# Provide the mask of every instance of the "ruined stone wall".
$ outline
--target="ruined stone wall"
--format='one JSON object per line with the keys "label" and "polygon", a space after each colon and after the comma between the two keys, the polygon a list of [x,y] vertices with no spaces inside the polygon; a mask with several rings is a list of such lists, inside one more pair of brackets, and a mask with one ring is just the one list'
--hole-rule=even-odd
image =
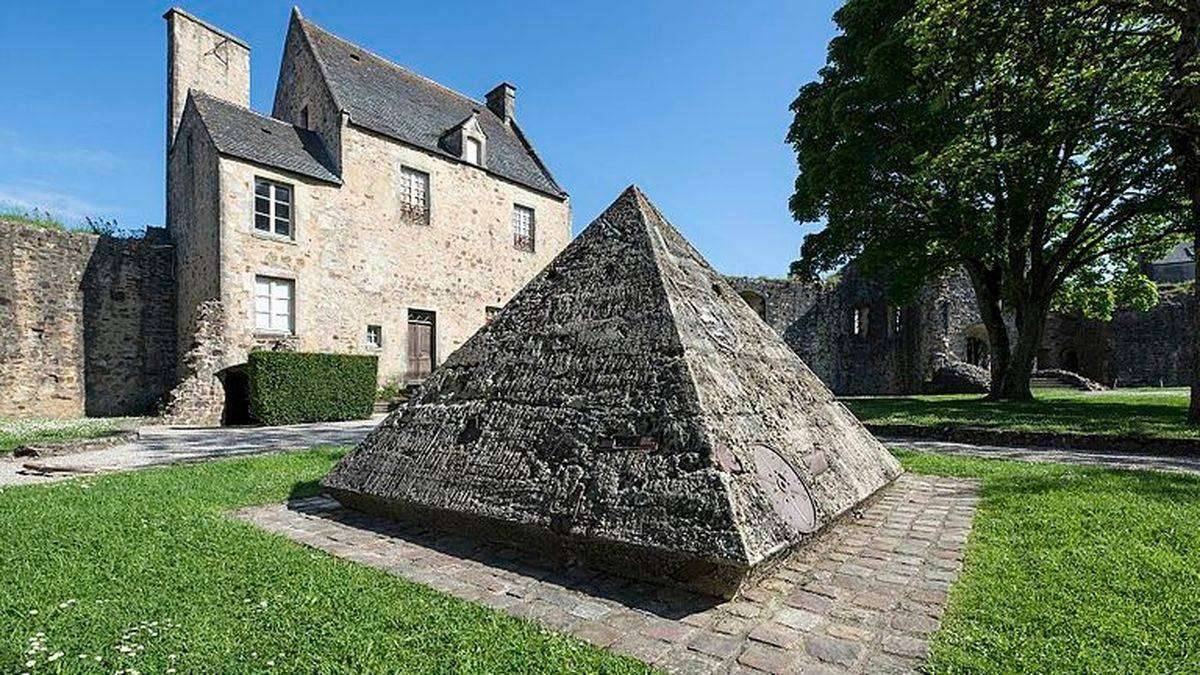
{"label": "ruined stone wall", "polygon": [[43,417],[150,413],[173,382],[175,354],[173,251],[163,231],[152,229],[144,239],[126,239],[33,227],[0,221],[0,416]]}
{"label": "ruined stone wall", "polygon": [[[799,280],[728,277],[730,284],[752,304],[762,297],[767,321],[819,377],[838,394],[889,394],[917,392],[931,376],[936,353],[950,354],[960,359],[965,355],[967,327],[979,322],[970,288],[964,276],[956,273],[926,285],[911,303],[897,304],[888,300],[884,284],[864,276],[851,264],[836,276],[820,282],[804,282]],[[854,334],[854,314],[858,308],[866,308],[865,332]]]}
{"label": "ruined stone wall", "polygon": [[1048,325],[1038,366],[1071,370],[1108,386],[1126,387],[1137,386],[1188,386],[1191,363],[1191,349],[1194,333],[1192,320],[1195,304],[1194,297],[1190,292],[1167,288],[1161,293],[1159,305],[1146,312],[1129,309],[1117,310],[1111,322],[1087,320],[1077,316],[1053,315]]}

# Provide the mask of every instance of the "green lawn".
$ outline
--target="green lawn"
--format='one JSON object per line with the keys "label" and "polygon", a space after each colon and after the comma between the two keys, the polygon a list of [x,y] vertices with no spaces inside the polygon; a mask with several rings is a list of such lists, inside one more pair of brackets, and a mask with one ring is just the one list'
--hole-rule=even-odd
{"label": "green lawn", "polygon": [[[48,670],[100,672],[132,667],[144,672],[213,672],[275,670],[286,672],[641,672],[642,666],[532,625],[301,546],[226,516],[231,509],[310,493],[341,452],[318,450],[304,453],[159,469],[0,491],[0,672],[20,672],[32,658],[37,672],[47,670],[49,656],[62,652]],[[932,667],[937,672],[1053,671],[1108,672],[1200,671],[1200,478],[899,453],[909,471],[981,477],[983,493],[962,579],[953,589],[944,628],[933,640]]]}
{"label": "green lawn", "polygon": [[245,505],[283,501],[291,493],[314,493],[316,479],[328,471],[341,452],[327,450],[80,479],[48,486],[0,489],[0,672],[42,672],[48,665],[65,671],[110,672],[129,667],[144,672],[214,673],[255,671],[310,672],[643,672],[641,665],[481,607],[460,601],[376,570],[332,558],[227,517],[229,511]]}
{"label": "green lawn", "polygon": [[974,395],[932,395],[847,398],[842,401],[864,422],[882,424],[908,424],[924,426],[965,425],[1026,431],[1182,438],[1200,438],[1200,429],[1186,425],[1188,388],[1146,388],[1093,392],[1083,392],[1066,389],[1035,390],[1035,400],[1030,402],[991,402]]}
{"label": "green lawn", "polygon": [[8,452],[21,445],[33,443],[52,443],[76,439],[96,438],[135,427],[141,418],[79,418],[57,419],[0,419],[0,454]]}
{"label": "green lawn", "polygon": [[950,606],[932,646],[931,669],[936,672],[1113,672],[1200,672],[1200,477],[1150,472],[1130,472],[1054,464],[999,461],[900,452],[902,461],[911,472],[982,478],[982,498],[968,545],[964,571],[951,591]]}

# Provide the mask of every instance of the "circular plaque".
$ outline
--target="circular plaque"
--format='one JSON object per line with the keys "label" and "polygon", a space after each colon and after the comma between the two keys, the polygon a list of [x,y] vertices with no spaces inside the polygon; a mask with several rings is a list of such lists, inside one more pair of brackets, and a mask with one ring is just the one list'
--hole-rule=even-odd
{"label": "circular plaque", "polygon": [[776,451],[764,445],[755,445],[754,452],[756,478],[775,511],[794,533],[804,534],[816,531],[816,516],[815,505],[808,489],[792,466]]}

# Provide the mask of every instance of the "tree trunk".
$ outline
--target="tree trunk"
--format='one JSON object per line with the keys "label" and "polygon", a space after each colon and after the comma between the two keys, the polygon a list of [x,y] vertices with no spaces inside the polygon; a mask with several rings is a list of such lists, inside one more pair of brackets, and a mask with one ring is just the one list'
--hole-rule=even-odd
{"label": "tree trunk", "polygon": [[1189,424],[1200,425],[1200,255],[1196,255],[1200,250],[1200,200],[1200,188],[1192,197],[1193,239],[1193,252],[1195,259],[1196,278],[1193,283],[1193,318],[1191,392],[1188,418]]}
{"label": "tree trunk", "polygon": [[[1173,56],[1169,93],[1171,121],[1176,125],[1176,130],[1172,135],[1171,142],[1177,168],[1184,184],[1185,191],[1191,202],[1190,212],[1194,254],[1200,251],[1200,207],[1200,131],[1193,117],[1200,102],[1200,86],[1197,82],[1196,63],[1200,53],[1200,2],[1191,0],[1178,7],[1177,19],[1180,30],[1180,37]],[[1191,391],[1188,421],[1193,424],[1200,424],[1200,256],[1196,256],[1197,277],[1194,283],[1194,296],[1192,354]]]}
{"label": "tree trunk", "polygon": [[1017,342],[1008,362],[1006,370],[1003,375],[999,391],[994,390],[989,397],[995,400],[1033,400],[1030,383],[1038,351],[1041,344],[1049,306],[1038,303],[1025,308],[1024,323],[1018,330]]}

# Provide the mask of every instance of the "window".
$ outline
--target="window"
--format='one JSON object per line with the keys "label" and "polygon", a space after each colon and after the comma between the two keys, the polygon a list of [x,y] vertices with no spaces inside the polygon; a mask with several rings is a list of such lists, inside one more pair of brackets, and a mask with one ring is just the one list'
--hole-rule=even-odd
{"label": "window", "polygon": [[366,328],[366,343],[368,347],[376,349],[382,348],[382,327],[379,325],[368,325]]}
{"label": "window", "polygon": [[255,280],[255,327],[257,331],[264,332],[294,334],[294,281],[275,277],[257,276]]}
{"label": "window", "polygon": [[408,369],[407,378],[410,382],[423,379],[431,373],[436,362],[436,316],[434,312],[425,310],[408,309]]}
{"label": "window", "polygon": [[487,306],[485,309],[485,325],[490,325],[494,321],[500,310],[500,307],[492,306]]}
{"label": "window", "polygon": [[852,329],[853,336],[866,336],[868,330],[869,306],[860,306],[853,311],[852,318],[853,322]]}
{"label": "window", "polygon": [[478,138],[466,138],[465,159],[470,163],[477,165],[482,165],[482,144]]}
{"label": "window", "polygon": [[305,129],[309,129],[309,111],[307,106],[305,106],[300,110],[299,117],[299,126]]}
{"label": "window", "polygon": [[403,219],[411,223],[425,225],[429,224],[429,174],[409,167],[401,167],[400,212]]}
{"label": "window", "polygon": [[535,251],[535,217],[533,209],[519,205],[514,205],[512,219],[514,247],[518,250],[531,252]]}
{"label": "window", "polygon": [[255,178],[254,226],[257,231],[282,237],[292,238],[293,234],[293,192],[291,186],[261,178]]}
{"label": "window", "polygon": [[903,316],[902,309],[898,307],[889,307],[889,327],[890,333],[893,337],[900,336],[903,330]]}

